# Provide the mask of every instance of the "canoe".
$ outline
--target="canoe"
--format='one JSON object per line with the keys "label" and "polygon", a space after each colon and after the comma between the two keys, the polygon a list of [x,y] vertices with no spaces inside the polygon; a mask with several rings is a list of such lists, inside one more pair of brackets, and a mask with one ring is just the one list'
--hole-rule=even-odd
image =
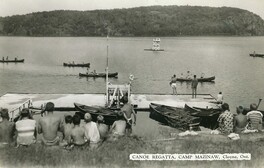
{"label": "canoe", "polygon": [[264,54],[249,54],[250,56],[255,57],[264,57]]}
{"label": "canoe", "polygon": [[184,131],[187,130],[191,129],[194,130],[199,130],[200,120],[200,118],[198,117],[191,116],[189,112],[182,108],[178,108],[169,106],[152,103],[149,105],[150,109],[150,118],[151,118],[158,121],[162,123],[170,126]]}
{"label": "canoe", "polygon": [[186,103],[184,108],[189,111],[191,115],[196,117],[200,117],[201,119],[200,125],[205,127],[207,128],[214,129],[218,127],[218,123],[217,120],[219,116],[221,113],[221,109],[210,109],[204,108],[190,107]]}
{"label": "canoe", "polygon": [[111,125],[117,120],[117,116],[115,111],[108,108],[103,107],[99,106],[91,106],[83,105],[78,103],[74,103],[75,109],[81,112],[79,113],[83,119],[84,114],[86,113],[90,113],[92,117],[92,119],[95,123],[97,120],[97,116],[100,115],[104,116],[105,124],[110,125]]}
{"label": "canoe", "polygon": [[90,63],[74,64],[70,63],[63,63],[63,66],[72,67],[90,67]]}
{"label": "canoe", "polygon": [[[106,78],[106,73],[95,73],[97,74],[92,73],[86,74],[88,73],[79,73],[79,76],[82,77],[101,77]],[[112,77],[117,78],[118,76],[118,72],[114,72],[116,73],[108,73],[108,77]]]}
{"label": "canoe", "polygon": [[[213,77],[201,78],[197,78],[198,80],[198,82],[214,82],[215,78],[215,76],[211,76]],[[177,78],[177,81],[184,82],[191,82],[192,80],[193,79],[181,78]]]}
{"label": "canoe", "polygon": [[0,60],[1,63],[23,63],[24,61],[24,59],[19,59],[21,60],[18,59],[16,60]]}

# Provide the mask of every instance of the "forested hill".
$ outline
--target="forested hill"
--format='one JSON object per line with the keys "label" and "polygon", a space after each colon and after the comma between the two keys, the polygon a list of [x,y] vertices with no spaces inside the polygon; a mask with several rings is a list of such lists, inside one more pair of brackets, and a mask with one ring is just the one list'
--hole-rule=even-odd
{"label": "forested hill", "polygon": [[251,12],[236,8],[223,7],[219,8],[191,6],[152,6],[150,7],[142,7],[126,9],[101,10],[85,11],[66,11],[62,10],[58,11],[42,12],[33,13],[25,15],[18,15],[0,18],[0,35],[23,36],[106,36],[108,31],[110,36],[189,36],[212,35],[240,35],[244,36],[259,35],[264,35],[264,22],[262,18]]}

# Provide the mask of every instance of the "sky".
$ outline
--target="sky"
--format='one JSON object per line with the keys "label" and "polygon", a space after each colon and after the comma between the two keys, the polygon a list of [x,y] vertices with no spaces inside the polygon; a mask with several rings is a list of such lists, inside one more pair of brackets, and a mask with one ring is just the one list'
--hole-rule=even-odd
{"label": "sky", "polygon": [[26,14],[34,12],[46,11],[59,10],[78,10],[82,11],[87,10],[104,9],[127,8],[137,7],[142,6],[163,5],[176,5],[180,6],[184,5],[195,6],[203,6],[220,7],[224,6],[229,7],[234,7],[238,8],[245,9],[258,15],[264,19],[264,0],[0,0],[0,16],[4,17],[7,16]]}

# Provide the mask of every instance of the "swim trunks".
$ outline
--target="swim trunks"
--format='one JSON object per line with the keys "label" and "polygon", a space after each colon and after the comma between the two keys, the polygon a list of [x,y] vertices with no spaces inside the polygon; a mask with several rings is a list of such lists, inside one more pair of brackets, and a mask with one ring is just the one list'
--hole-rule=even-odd
{"label": "swim trunks", "polygon": [[44,145],[51,146],[59,145],[59,143],[60,139],[58,135],[54,140],[46,140],[43,136],[42,138],[42,142]]}

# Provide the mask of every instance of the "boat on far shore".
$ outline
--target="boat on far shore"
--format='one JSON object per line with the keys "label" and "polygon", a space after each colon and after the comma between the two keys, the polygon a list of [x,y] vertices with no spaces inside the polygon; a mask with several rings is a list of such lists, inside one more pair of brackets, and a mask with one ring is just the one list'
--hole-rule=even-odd
{"label": "boat on far shore", "polygon": [[0,60],[0,63],[24,63],[24,59],[15,59],[13,60]]}
{"label": "boat on far shore", "polygon": [[[106,73],[95,73],[91,72],[93,73],[79,73],[79,76],[82,77],[99,77],[106,78]],[[118,76],[118,72],[114,72],[116,73],[108,73],[108,77],[117,78]]]}
{"label": "boat on far shore", "polygon": [[[206,77],[208,78],[202,77],[204,78],[197,78],[198,82],[214,82],[215,78],[215,76],[211,76],[213,77]],[[177,78],[177,81],[182,82],[191,82],[192,80],[192,78]]]}
{"label": "boat on far shore", "polygon": [[90,63],[83,63],[79,64],[71,63],[63,63],[63,66],[70,67],[90,67]]}

